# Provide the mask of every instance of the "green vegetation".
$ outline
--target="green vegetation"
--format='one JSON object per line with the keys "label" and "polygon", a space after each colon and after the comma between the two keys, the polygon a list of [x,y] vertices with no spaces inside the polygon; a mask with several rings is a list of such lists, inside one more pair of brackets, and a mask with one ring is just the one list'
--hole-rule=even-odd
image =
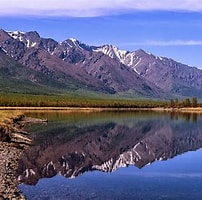
{"label": "green vegetation", "polygon": [[170,107],[173,108],[178,108],[187,107],[191,107],[195,108],[198,107],[202,107],[202,103],[198,103],[198,101],[197,97],[193,97],[192,99],[188,98],[186,98],[182,100],[174,99],[176,100],[171,99],[170,102]]}
{"label": "green vegetation", "polygon": [[164,101],[144,100],[138,100],[114,98],[110,98],[84,97],[80,96],[76,97],[74,96],[52,95],[36,95],[20,94],[8,93],[10,94],[4,93],[0,93],[0,106],[29,107],[90,107],[97,108],[95,107],[106,108],[144,108],[163,107],[167,107],[169,103]]}
{"label": "green vegetation", "polygon": [[128,98],[119,97],[111,95],[104,95],[102,96],[98,93],[93,95],[87,92],[85,94],[81,90],[80,94],[76,93],[71,93],[64,95],[48,94],[40,95],[34,94],[30,94],[10,93],[0,92],[0,106],[5,107],[79,107],[84,108],[82,107],[101,108],[154,108],[158,107],[169,108],[178,108],[191,107],[195,108],[198,107],[202,107],[202,103],[199,103],[197,97],[190,98],[186,98],[182,100],[176,99],[171,99],[170,102],[166,101],[146,99],[132,98]]}

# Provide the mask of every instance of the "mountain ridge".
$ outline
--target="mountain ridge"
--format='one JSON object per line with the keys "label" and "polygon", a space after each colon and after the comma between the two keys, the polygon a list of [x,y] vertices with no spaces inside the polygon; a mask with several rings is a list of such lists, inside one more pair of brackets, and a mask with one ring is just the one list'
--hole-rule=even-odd
{"label": "mountain ridge", "polygon": [[169,58],[156,56],[141,49],[132,52],[118,49],[120,48],[107,44],[99,47],[87,45],[71,37],[60,43],[50,38],[41,38],[39,34],[35,31],[26,32],[14,31],[5,32],[2,28],[0,31],[0,46],[6,55],[23,65],[34,70],[42,73],[50,78],[63,84],[68,85],[69,81],[78,88],[81,87],[91,90],[112,94],[123,92],[131,91],[143,97],[159,98],[163,98],[179,96],[186,97],[195,96],[202,99],[202,70],[175,61]]}

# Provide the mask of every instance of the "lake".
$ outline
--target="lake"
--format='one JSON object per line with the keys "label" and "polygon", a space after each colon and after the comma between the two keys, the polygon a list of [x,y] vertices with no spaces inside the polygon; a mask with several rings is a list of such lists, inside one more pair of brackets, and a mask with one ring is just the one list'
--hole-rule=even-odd
{"label": "lake", "polygon": [[47,118],[49,123],[41,125],[34,125],[26,127],[34,141],[33,145],[27,149],[19,163],[19,168],[17,172],[20,190],[31,200],[40,199],[50,200],[55,199],[83,199],[87,200],[92,199],[106,199],[127,200],[131,199],[140,200],[173,200],[177,199],[190,200],[202,200],[202,116],[197,114],[160,113],[156,112],[136,111],[138,112],[100,112],[86,113],[44,112],[27,113],[26,115],[39,118]]}

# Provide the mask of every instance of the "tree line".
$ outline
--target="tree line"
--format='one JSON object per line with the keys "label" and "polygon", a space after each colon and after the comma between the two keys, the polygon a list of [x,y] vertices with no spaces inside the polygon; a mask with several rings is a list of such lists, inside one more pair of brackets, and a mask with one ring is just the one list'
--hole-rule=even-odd
{"label": "tree line", "polygon": [[177,99],[171,99],[170,102],[170,107],[173,108],[187,107],[191,107],[195,108],[198,107],[202,107],[202,103],[199,103],[197,97],[194,97],[190,98],[186,98],[181,100]]}
{"label": "tree line", "polygon": [[48,95],[34,95],[14,94],[3,94],[5,95],[0,95],[0,106],[25,107],[77,107],[110,108],[146,108],[163,107],[167,107],[168,103],[169,102],[163,101],[148,100],[128,99],[118,99],[120,98],[114,99],[116,98],[112,99],[105,98],[107,99],[93,98],[87,97],[81,98],[65,96],[59,96],[61,95],[56,96]]}
{"label": "tree line", "polygon": [[186,98],[182,100],[176,99],[172,99],[167,101],[153,100],[147,99],[143,100],[135,99],[126,99],[116,98],[118,99],[112,98],[113,99],[106,98],[106,99],[86,97],[81,98],[77,97],[57,95],[38,95],[16,94],[12,94],[0,93],[0,106],[24,107],[90,107],[99,108],[97,107],[104,108],[151,108],[162,107],[167,108],[172,107],[170,108],[191,107],[202,107],[202,103],[199,103],[197,97],[190,98]]}

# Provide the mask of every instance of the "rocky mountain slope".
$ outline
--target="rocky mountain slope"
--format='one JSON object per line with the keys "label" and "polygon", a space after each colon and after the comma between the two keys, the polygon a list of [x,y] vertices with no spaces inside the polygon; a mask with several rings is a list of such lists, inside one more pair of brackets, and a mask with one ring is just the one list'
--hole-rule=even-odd
{"label": "rocky mountain slope", "polygon": [[[8,33],[2,30],[0,32],[0,46],[5,55],[13,59],[17,62],[26,67],[25,69],[31,69],[35,72],[39,72],[39,73],[43,74],[45,80],[55,88],[60,88],[70,90],[74,90],[80,88],[86,88],[99,90],[103,92],[107,90],[102,85],[100,81],[94,79],[86,73],[80,68],[76,66],[69,64],[69,65],[64,62],[56,56],[52,55],[47,51],[44,48],[52,44],[53,40],[45,39],[41,39],[37,32],[22,33],[20,32]],[[35,83],[41,83],[36,81]],[[57,82],[57,84],[54,83]]]}
{"label": "rocky mountain slope", "polygon": [[[174,95],[189,96],[196,96],[202,99],[202,70],[179,63],[171,59],[155,56],[142,50],[138,50],[133,52],[123,51],[111,45],[105,45],[100,47],[90,46],[82,43],[75,39],[70,38],[60,43],[50,38],[41,38],[37,32],[33,31],[24,33],[19,31],[11,32],[7,32],[1,29],[0,32],[0,48],[5,55],[0,55],[11,58],[25,67],[25,69],[31,69],[36,72],[42,73],[49,84],[56,88],[62,88],[68,90],[76,90],[80,88],[112,94],[117,93],[131,92],[139,96],[163,98]],[[32,83],[41,85],[41,83],[33,79],[29,79]]]}
{"label": "rocky mountain slope", "polygon": [[123,51],[118,49],[118,48],[111,45],[103,45],[105,46],[95,48],[95,51],[102,52],[112,58],[119,61],[127,66],[131,67],[135,71],[142,77],[151,82],[166,92],[182,95],[191,95],[200,96],[201,91],[202,87],[202,70],[182,64],[171,59],[163,57],[159,57],[152,55],[152,54],[141,49],[133,52]]}
{"label": "rocky mountain slope", "polygon": [[37,93],[44,94],[48,93],[57,92],[56,91],[55,87],[64,88],[70,88],[70,86],[63,84],[56,80],[51,79],[48,75],[44,75],[42,72],[34,70],[23,65],[18,62],[15,61],[12,57],[6,56],[4,51],[0,48],[0,91],[5,92],[14,92],[14,93],[18,92],[22,93],[39,94]]}

